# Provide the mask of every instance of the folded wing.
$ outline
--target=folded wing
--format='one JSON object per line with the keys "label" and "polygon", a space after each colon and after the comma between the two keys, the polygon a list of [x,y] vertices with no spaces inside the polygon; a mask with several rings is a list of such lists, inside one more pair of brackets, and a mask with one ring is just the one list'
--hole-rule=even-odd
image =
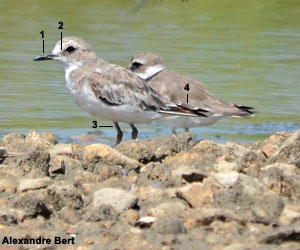
{"label": "folded wing", "polygon": [[[177,73],[169,70],[164,70],[157,75],[152,78],[148,81],[149,85],[159,92],[163,97],[176,104],[176,105],[185,109],[191,110],[199,114],[204,114],[207,116],[217,115],[234,116],[248,116],[254,113],[253,108],[250,107],[237,105],[220,99],[216,97],[200,82]],[[190,87],[190,91],[185,91],[184,88],[188,83]],[[187,103],[187,94],[189,95]]]}
{"label": "folded wing", "polygon": [[108,105],[127,105],[133,107],[137,107],[137,109],[147,111],[154,111],[162,113],[192,116],[200,116],[195,112],[175,104],[166,99],[165,99],[154,90],[143,80],[136,76],[131,72],[124,68],[107,63],[107,64],[101,66],[101,70],[98,68],[89,75],[89,80],[91,88],[97,98]]}

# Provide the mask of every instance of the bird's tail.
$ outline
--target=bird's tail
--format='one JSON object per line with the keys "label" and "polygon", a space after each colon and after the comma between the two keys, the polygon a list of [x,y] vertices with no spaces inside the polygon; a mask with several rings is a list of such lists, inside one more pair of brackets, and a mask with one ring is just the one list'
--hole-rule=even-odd
{"label": "bird's tail", "polygon": [[252,116],[258,112],[256,111],[255,111],[253,107],[251,107],[240,105],[234,104],[234,105],[238,110],[239,111],[235,114],[232,115],[234,116],[245,117]]}

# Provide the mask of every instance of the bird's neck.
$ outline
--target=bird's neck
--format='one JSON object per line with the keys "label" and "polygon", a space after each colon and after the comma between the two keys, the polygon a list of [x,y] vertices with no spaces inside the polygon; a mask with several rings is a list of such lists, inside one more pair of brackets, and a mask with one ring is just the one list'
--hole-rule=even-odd
{"label": "bird's neck", "polygon": [[167,68],[166,67],[165,65],[155,65],[153,66],[152,66],[148,68],[144,72],[140,73],[136,73],[139,77],[145,80],[148,80],[155,75],[161,71]]}

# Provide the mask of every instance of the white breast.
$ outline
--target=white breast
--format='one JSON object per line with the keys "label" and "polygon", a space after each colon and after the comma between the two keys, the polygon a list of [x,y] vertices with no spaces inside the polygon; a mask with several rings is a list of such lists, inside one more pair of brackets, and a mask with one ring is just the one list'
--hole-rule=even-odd
{"label": "white breast", "polygon": [[76,63],[78,64],[73,64],[69,66],[65,67],[65,77],[66,85],[67,89],[70,93],[75,91],[76,87],[76,86],[75,82],[71,81],[70,76],[70,75],[73,71],[78,69],[82,64],[80,63]]}

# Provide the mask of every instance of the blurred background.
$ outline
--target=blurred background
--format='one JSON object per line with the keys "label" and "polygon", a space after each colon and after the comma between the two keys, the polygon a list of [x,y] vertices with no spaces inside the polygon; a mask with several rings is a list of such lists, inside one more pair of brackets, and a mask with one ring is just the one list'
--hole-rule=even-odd
{"label": "blurred background", "polygon": [[[249,119],[232,118],[221,121],[210,127],[196,128],[190,130],[198,139],[205,138],[217,141],[231,141],[249,142],[260,140],[277,131],[296,131],[300,126],[300,5],[298,0],[243,1],[239,0],[191,0],[187,1],[175,0],[118,0],[32,1],[26,0],[20,1],[0,0],[0,136],[17,131],[26,133],[32,129],[42,132],[49,131],[53,133],[62,141],[75,141],[80,134],[96,134],[99,141],[110,144],[114,143],[116,134],[114,128],[92,129],[92,121],[97,119],[82,111],[71,99],[65,87],[63,66],[56,62],[33,62],[32,59],[42,53],[42,40],[40,32],[44,29],[45,37],[45,52],[49,52],[60,38],[59,21],[64,21],[63,36],[78,36],[88,41],[99,57],[113,63],[127,67],[131,57],[140,52],[152,52],[161,56],[169,68],[202,81],[217,97],[240,104],[255,107],[259,113],[254,117]],[[171,135],[170,130],[159,124],[151,125],[138,125],[140,139],[151,138],[158,135]],[[126,124],[120,124],[125,131],[124,139],[130,139],[130,129]],[[97,120],[102,125],[110,125],[111,123]]]}

